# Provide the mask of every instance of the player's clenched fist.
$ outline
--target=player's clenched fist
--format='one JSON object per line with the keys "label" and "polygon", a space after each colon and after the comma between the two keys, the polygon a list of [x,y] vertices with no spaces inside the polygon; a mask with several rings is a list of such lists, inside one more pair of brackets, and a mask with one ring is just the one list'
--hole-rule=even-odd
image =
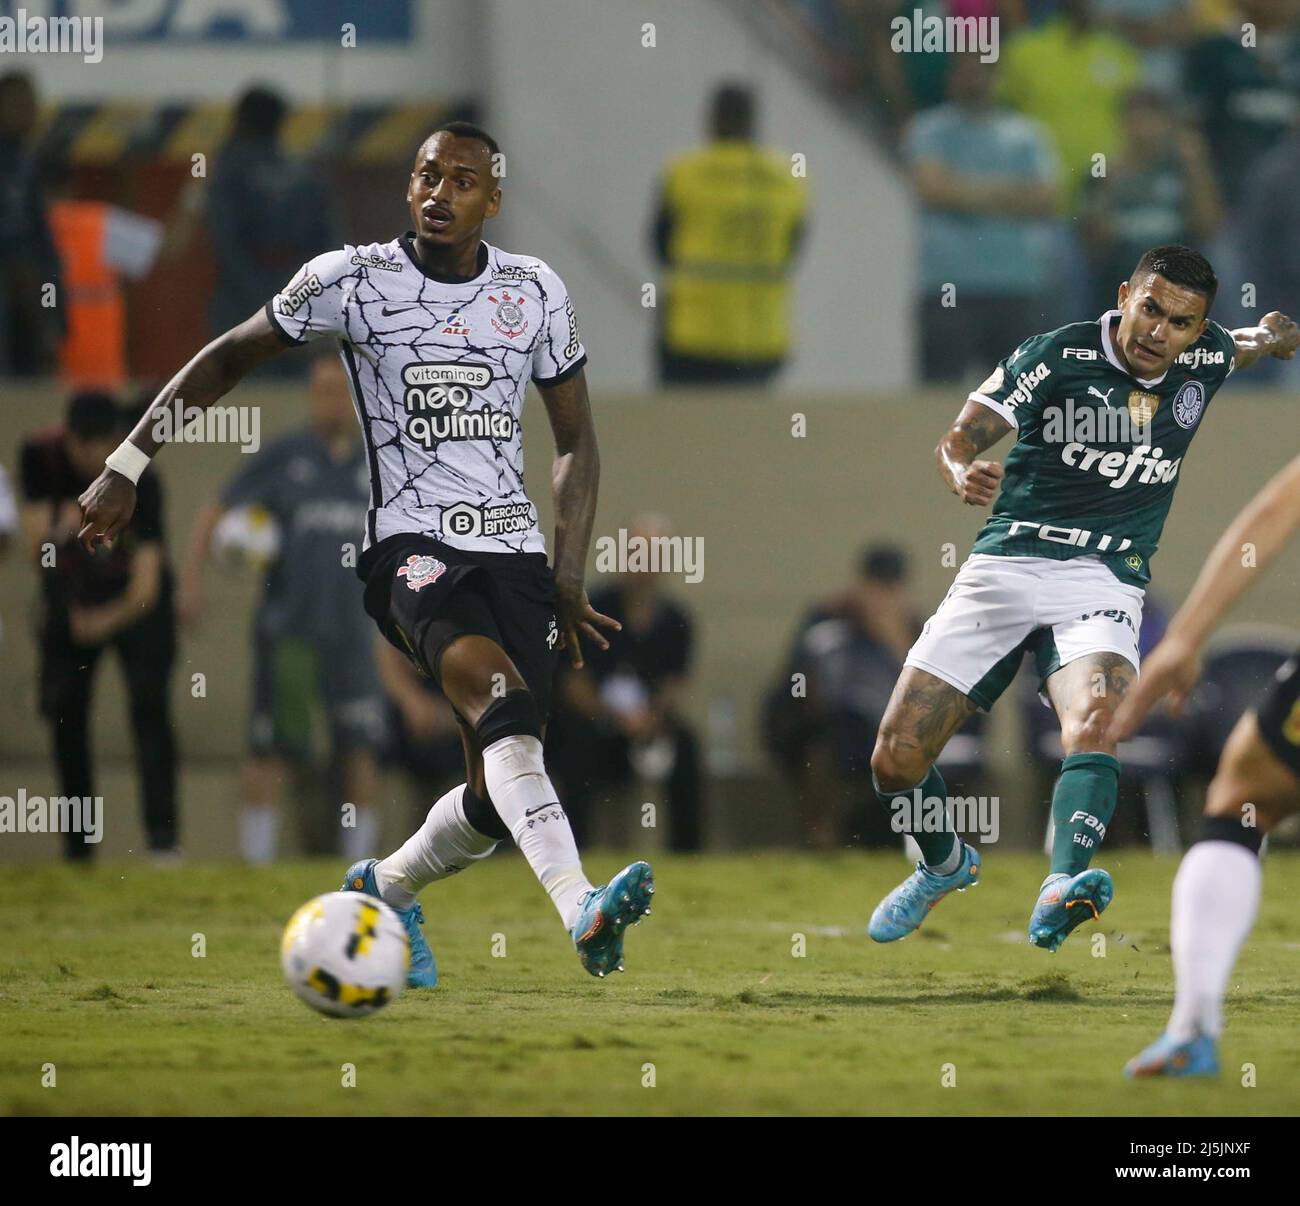
{"label": "player's clenched fist", "polygon": [[977,460],[971,463],[962,476],[958,493],[962,501],[970,505],[981,506],[989,505],[995,496],[1004,473],[1003,466],[997,462]]}
{"label": "player's clenched fist", "polygon": [[1300,345],[1300,329],[1293,320],[1279,312],[1269,312],[1261,321],[1261,325],[1272,337],[1271,355],[1280,359],[1292,359]]}
{"label": "player's clenched fist", "polygon": [[84,521],[78,536],[79,542],[91,552],[100,544],[110,544],[117,534],[129,523],[136,505],[136,486],[126,477],[113,470],[106,468],[79,497]]}

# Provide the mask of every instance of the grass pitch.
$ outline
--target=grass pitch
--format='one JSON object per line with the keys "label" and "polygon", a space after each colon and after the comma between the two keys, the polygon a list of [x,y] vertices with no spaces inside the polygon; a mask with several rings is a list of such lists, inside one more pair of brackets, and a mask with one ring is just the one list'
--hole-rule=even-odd
{"label": "grass pitch", "polygon": [[[1167,938],[1169,888],[1177,863],[1120,851],[1102,861],[1116,877],[1116,900],[1099,923],[1080,927],[1056,956],[1027,946],[1024,929],[1045,865],[1040,857],[991,851],[979,887],[944,901],[917,936],[885,948],[869,942],[863,928],[873,906],[908,869],[895,855],[658,857],[654,913],[627,937],[627,974],[598,982],[582,972],[554,912],[520,858],[503,854],[423,894],[442,982],[434,992],[409,992],[375,1018],[344,1022],[314,1015],[282,983],[277,956],[282,926],[300,902],[339,884],[341,862],[294,863],[266,870],[210,865],[158,871],[143,865],[11,868],[0,882],[0,1019],[0,1113],[19,1114],[1169,1114],[1295,1114],[1300,1108],[1300,935],[1290,904],[1300,893],[1300,858],[1281,853],[1267,859],[1260,920],[1233,977],[1220,1081],[1129,1084],[1119,1074],[1124,1061],[1161,1030],[1173,993]],[[599,851],[587,857],[589,872],[607,875],[628,859]],[[43,1066],[53,1064],[56,1084],[42,1087]],[[191,953],[201,933],[207,954]]]}

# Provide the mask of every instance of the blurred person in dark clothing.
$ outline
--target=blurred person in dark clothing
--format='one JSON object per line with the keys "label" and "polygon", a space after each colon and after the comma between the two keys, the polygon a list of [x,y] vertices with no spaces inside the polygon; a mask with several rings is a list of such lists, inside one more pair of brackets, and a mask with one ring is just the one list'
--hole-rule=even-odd
{"label": "blurred person in dark clothing", "polygon": [[215,162],[206,209],[219,273],[210,309],[214,329],[221,332],[239,324],[276,294],[303,262],[342,243],[331,189],[322,187],[319,168],[282,149],[279,135],[288,108],[279,93],[256,86],[245,92],[236,105],[231,136]]}
{"label": "blurred person in dark clothing", "polygon": [[917,307],[922,376],[925,381],[960,380],[974,364],[993,362],[1039,321],[1053,275],[1052,220],[1060,200],[1060,168],[1045,127],[994,101],[995,70],[972,55],[958,55],[948,74],[949,102],[919,114],[905,131],[904,152],[920,211],[920,294]]}
{"label": "blurred person in dark clothing", "polygon": [[659,339],[659,370],[662,383],[728,385],[766,383],[778,372],[790,349],[791,270],[803,236],[806,204],[804,181],[793,175],[791,161],[756,142],[756,100],[750,88],[730,83],[717,89],[711,103],[708,145],[675,158],[665,169],[651,240],[656,257],[669,271]]}
{"label": "blurred person in dark clothing", "polygon": [[800,815],[807,843],[817,849],[832,849],[860,836],[870,845],[898,845],[898,835],[890,830],[888,814],[859,806],[859,799],[872,798],[870,759],[878,728],[906,654],[921,630],[924,614],[911,602],[906,555],[896,546],[881,543],[862,552],[855,582],[848,589],[815,605],[803,619],[780,677],[764,701],[764,744],[797,785]]}
{"label": "blurred person in dark clothing", "polygon": [[[342,830],[342,850],[353,860],[377,844],[377,773],[375,753],[383,738],[383,704],[368,617],[362,607],[362,587],[345,552],[362,533],[370,494],[367,464],[344,369],[338,359],[326,354],[311,361],[310,423],[271,442],[225,485],[218,500],[203,507],[196,518],[181,579],[180,612],[186,622],[196,621],[204,605],[203,570],[224,521],[256,527],[256,515],[273,535],[260,550],[266,587],[253,621],[254,681],[240,823],[240,849],[247,862],[267,863],[277,856],[283,791],[292,765],[301,769],[311,757],[314,713],[319,708],[327,720],[344,802],[355,806]],[[246,546],[253,550],[259,541],[251,535]]]}
{"label": "blurred person in dark clothing", "polygon": [[[165,859],[176,854],[176,749],[168,697],[175,647],[171,576],[164,550],[162,491],[156,471],[148,471],[140,478],[138,505],[131,521],[111,547],[87,553],[76,538],[81,525],[78,497],[101,472],[104,460],[122,438],[118,409],[111,395],[81,392],[70,399],[65,426],[35,433],[22,444],[20,455],[23,500],[22,525],[29,554],[42,576],[44,592],[40,637],[40,707],[51,729],[62,794],[85,799],[95,796],[89,735],[89,713],[95,669],[104,650],[112,645],[120,658],[128,692],[130,718],[142,788],[144,823],[150,850]],[[89,858],[94,850],[76,834],[65,834],[67,858]]]}
{"label": "blurred person in dark clothing", "polygon": [[1300,116],[1300,0],[1237,0],[1238,19],[1221,32],[1198,41],[1187,53],[1184,85],[1197,107],[1222,192],[1230,206],[1235,206],[1253,164],[1279,143]]}
{"label": "blurred person in dark clothing", "polygon": [[[49,225],[37,160],[29,144],[37,122],[37,96],[28,75],[14,71],[0,76],[0,376],[35,376],[51,368],[63,330],[64,314],[60,306],[61,283],[60,263]],[[42,305],[44,286],[54,285],[54,306]]]}
{"label": "blurred person in dark clothing", "polygon": [[1106,175],[1087,180],[1082,201],[1083,231],[1092,266],[1096,313],[1113,308],[1119,284],[1131,275],[1132,267],[1149,247],[1168,244],[1199,245],[1213,238],[1224,218],[1219,192],[1206,146],[1195,127],[1180,120],[1171,97],[1145,87],[1126,94],[1123,105],[1124,144],[1119,154],[1111,158]]}
{"label": "blurred person in dark clothing", "polygon": [[[548,758],[553,750],[567,810],[579,841],[584,840],[593,794],[600,789],[623,786],[638,778],[663,783],[668,813],[668,848],[681,852],[699,851],[703,843],[703,773],[699,741],[683,710],[683,696],[691,665],[693,634],[689,612],[663,594],[663,572],[629,572],[590,594],[593,608],[621,622],[621,630],[607,632],[608,648],[587,650],[584,669],[566,668],[557,685],[558,706],[548,733]],[[638,537],[649,541],[670,537],[670,525],[663,516],[649,515],[636,518],[629,527],[629,547]]]}
{"label": "blurred person in dark clothing", "polygon": [[[1295,220],[1296,197],[1300,195],[1300,118],[1297,125],[1282,142],[1252,166],[1245,181],[1241,203],[1240,226],[1246,279],[1256,285],[1258,296],[1267,296],[1288,314],[1300,310],[1300,229]],[[1262,380],[1269,385],[1300,383],[1300,368],[1293,362],[1271,360],[1257,367],[1263,370]]]}

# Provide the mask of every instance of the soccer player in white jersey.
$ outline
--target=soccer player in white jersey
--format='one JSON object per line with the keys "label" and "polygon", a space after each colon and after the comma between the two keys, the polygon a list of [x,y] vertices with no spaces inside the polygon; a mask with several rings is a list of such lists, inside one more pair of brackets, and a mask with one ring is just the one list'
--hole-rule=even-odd
{"label": "soccer player in white jersey", "polygon": [[[1242,716],[1227,741],[1207,796],[1200,834],[1183,859],[1174,883],[1170,945],[1177,982],[1174,1008],[1164,1033],[1126,1065],[1129,1076],[1212,1076],[1218,1072],[1217,1040],[1221,1032],[1224,994],[1236,957],[1252,926],[1261,894],[1260,850],[1264,836],[1283,819],[1300,811],[1300,653],[1299,649],[1281,668],[1260,705]],[[1138,684],[1115,712],[1113,739],[1131,737],[1155,703],[1168,694],[1173,712],[1180,711],[1200,673],[1202,648],[1227,611],[1260,577],[1300,527],[1300,460],[1298,456],[1263,487],[1222,535],[1160,643],[1146,658]],[[1249,562],[1241,554],[1248,542],[1256,554]]]}
{"label": "soccer player in white jersey", "polygon": [[[461,722],[467,781],[437,800],[420,829],[387,859],[364,859],[347,870],[343,887],[379,897],[400,912],[412,942],[411,986],[432,987],[438,979],[417,896],[423,888],[488,856],[501,839],[513,838],[554,903],[586,969],[595,976],[622,969],[623,930],[649,912],[654,879],[647,863],[635,862],[598,888],[585,877],[571,829],[544,767],[542,747],[554,670],[562,648],[581,667],[581,638],[608,645],[600,631],[618,624],[591,608],[583,581],[597,498],[599,460],[574,309],[560,278],[540,259],[507,253],[482,241],[483,222],[500,212],[499,147],[481,128],[457,121],[435,131],[418,150],[407,193],[413,231],[389,242],[330,251],[309,261],[265,308],[209,344],[171,380],[82,497],[86,547],[112,540],[131,518],[136,479],[160,446],[156,425],[173,405],[210,406],[262,361],[293,345],[325,337],[337,340],[363,431],[370,471],[370,503],[358,573],[365,582],[365,606],[388,640],[439,683]],[[524,491],[520,416],[530,376],[544,400],[557,447],[552,477],[556,517],[554,564],[549,568],[535,508]]]}

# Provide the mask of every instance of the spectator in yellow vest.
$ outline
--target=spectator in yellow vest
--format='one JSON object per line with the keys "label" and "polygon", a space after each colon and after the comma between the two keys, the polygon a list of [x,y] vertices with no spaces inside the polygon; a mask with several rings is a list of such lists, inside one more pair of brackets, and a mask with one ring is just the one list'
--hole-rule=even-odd
{"label": "spectator in yellow vest", "polygon": [[807,191],[791,160],[755,143],[755,97],[749,88],[729,83],[716,90],[711,107],[709,144],[671,160],[665,171],[653,234],[654,252],[668,270],[666,298],[660,311],[659,366],[662,383],[726,385],[766,382],[778,371],[789,352],[790,273],[804,230]]}

